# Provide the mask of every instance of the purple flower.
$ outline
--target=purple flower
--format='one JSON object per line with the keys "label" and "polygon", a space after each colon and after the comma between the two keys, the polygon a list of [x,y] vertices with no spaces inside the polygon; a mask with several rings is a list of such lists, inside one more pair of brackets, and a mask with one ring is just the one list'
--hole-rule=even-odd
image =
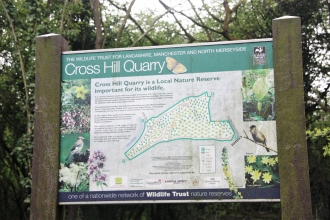
{"label": "purple flower", "polygon": [[94,164],[90,164],[89,169],[88,167],[89,173],[89,175],[91,175],[96,171],[98,170],[98,166]]}
{"label": "purple flower", "polygon": [[104,154],[104,153],[99,150],[94,150],[93,154],[90,155],[88,161],[88,166],[89,164],[88,170],[88,174],[92,177],[92,181],[95,182],[97,182],[97,184],[101,184],[101,183],[105,184],[106,179],[107,175],[101,172],[104,165],[106,158]]}
{"label": "purple flower", "polygon": [[99,174],[97,177],[98,181],[100,181],[104,182],[106,179],[106,174]]}

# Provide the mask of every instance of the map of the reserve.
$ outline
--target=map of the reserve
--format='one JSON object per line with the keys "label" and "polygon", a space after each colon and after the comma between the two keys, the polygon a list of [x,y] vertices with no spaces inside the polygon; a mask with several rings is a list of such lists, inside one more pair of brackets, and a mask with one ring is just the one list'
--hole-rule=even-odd
{"label": "map of the reserve", "polygon": [[232,141],[236,134],[229,120],[224,120],[212,121],[210,113],[209,105],[211,97],[205,92],[198,96],[191,96],[184,99],[174,105],[156,117],[153,117],[146,121],[145,120],[144,129],[140,137],[133,145],[130,149],[125,152],[126,157],[131,160],[144,152],[160,143],[183,139],[200,140]]}

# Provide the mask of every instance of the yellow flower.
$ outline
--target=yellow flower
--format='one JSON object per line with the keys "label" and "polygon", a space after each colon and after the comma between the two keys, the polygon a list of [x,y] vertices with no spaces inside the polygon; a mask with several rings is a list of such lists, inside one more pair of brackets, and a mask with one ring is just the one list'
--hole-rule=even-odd
{"label": "yellow flower", "polygon": [[264,173],[262,176],[264,184],[265,183],[270,183],[270,182],[272,179],[272,175],[268,172]]}
{"label": "yellow flower", "polygon": [[274,166],[276,162],[277,161],[273,158],[270,158],[269,161],[269,165]]}
{"label": "yellow flower", "polygon": [[255,182],[260,179],[261,173],[259,170],[256,170],[251,172],[251,177],[254,181]]}
{"label": "yellow flower", "polygon": [[275,160],[277,163],[278,161],[278,157],[276,155]]}
{"label": "yellow flower", "polygon": [[269,158],[267,157],[262,157],[262,160],[261,160],[263,164],[267,164],[269,162]]}
{"label": "yellow flower", "polygon": [[256,156],[251,155],[253,156],[248,156],[247,159],[248,163],[251,163],[249,164],[254,163],[256,162]]}
{"label": "yellow flower", "polygon": [[76,97],[78,98],[85,99],[85,95],[88,91],[85,89],[83,85],[80,87],[76,87],[76,94],[77,92]]}
{"label": "yellow flower", "polygon": [[253,171],[253,167],[249,165],[247,166],[245,166],[245,171],[249,174]]}
{"label": "yellow flower", "polygon": [[224,171],[225,176],[229,176],[230,175],[227,169],[225,168],[223,168],[223,173]]}

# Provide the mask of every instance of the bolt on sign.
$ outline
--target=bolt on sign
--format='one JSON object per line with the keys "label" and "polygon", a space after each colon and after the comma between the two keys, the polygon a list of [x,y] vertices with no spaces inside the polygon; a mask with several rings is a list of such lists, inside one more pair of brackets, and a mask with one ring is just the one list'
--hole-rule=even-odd
{"label": "bolt on sign", "polygon": [[266,201],[279,201],[280,197],[279,188],[280,184],[278,166],[276,134],[276,121],[272,39],[182,45],[85,51],[63,52],[62,57],[60,166],[59,175],[59,204],[105,203],[178,202],[200,201],[205,202]]}

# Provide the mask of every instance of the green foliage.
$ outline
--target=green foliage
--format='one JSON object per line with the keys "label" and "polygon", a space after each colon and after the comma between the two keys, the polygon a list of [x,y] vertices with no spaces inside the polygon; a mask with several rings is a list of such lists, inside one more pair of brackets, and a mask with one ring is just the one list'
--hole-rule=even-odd
{"label": "green foliage", "polygon": [[66,164],[62,163],[60,164],[61,166],[59,172],[59,180],[60,184],[59,188],[59,192],[76,192],[89,191],[89,176],[87,172],[88,167],[86,163],[80,162],[78,163],[74,163]]}
{"label": "green foliage", "polygon": [[309,163],[311,186],[312,201],[313,209],[317,214],[320,219],[327,219],[330,214],[330,212],[327,205],[330,201],[330,193],[328,185],[330,181],[330,161],[328,156],[329,143],[329,139],[330,135],[329,133],[330,127],[323,127],[323,124],[329,124],[326,122],[321,124],[317,123],[314,124],[319,124],[319,126],[312,129],[307,129],[307,139],[309,158]]}
{"label": "green foliage", "polygon": [[306,130],[307,138],[311,140],[309,141],[316,142],[322,142],[319,144],[323,143],[322,146],[323,151],[324,149],[323,156],[330,156],[330,127],[326,127],[324,128],[316,128],[313,130]]}

